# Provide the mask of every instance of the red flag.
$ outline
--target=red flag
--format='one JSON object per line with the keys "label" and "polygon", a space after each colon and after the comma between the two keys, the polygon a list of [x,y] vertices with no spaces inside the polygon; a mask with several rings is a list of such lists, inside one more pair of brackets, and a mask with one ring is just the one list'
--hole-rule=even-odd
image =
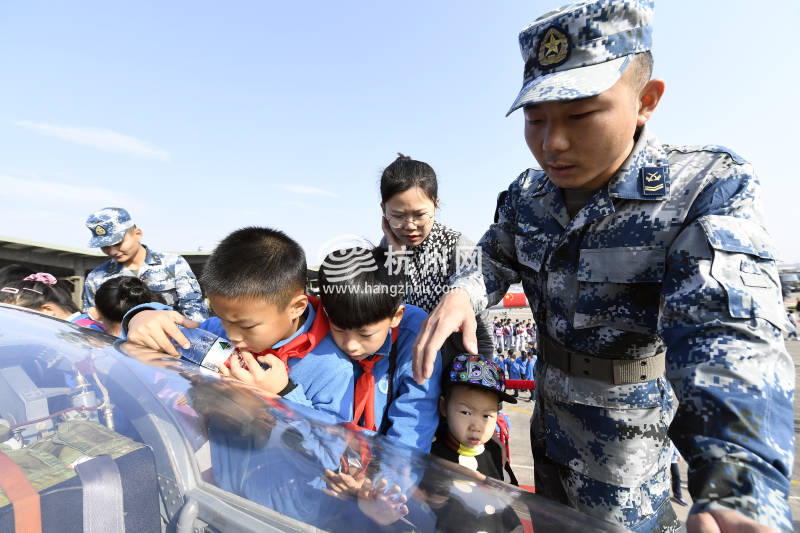
{"label": "red flag", "polygon": [[526,298],[524,293],[507,293],[503,299],[503,307],[526,307]]}

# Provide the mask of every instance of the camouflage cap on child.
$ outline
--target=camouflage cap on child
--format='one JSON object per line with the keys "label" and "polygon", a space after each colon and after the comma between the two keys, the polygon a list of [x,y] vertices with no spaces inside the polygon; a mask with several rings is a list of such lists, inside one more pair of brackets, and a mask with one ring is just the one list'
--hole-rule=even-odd
{"label": "camouflage cap on child", "polygon": [[123,239],[127,230],[134,225],[130,215],[125,209],[114,207],[107,207],[90,214],[86,221],[86,225],[92,234],[92,237],[89,242],[89,247],[93,247],[97,248],[111,246],[120,243]]}
{"label": "camouflage cap on child", "polygon": [[636,54],[650,50],[652,45],[652,22],[655,3],[651,0],[594,0],[570,5],[547,13],[521,31],[519,39],[522,56],[525,62],[523,87],[506,115],[521,107],[542,102],[579,99],[596,95],[610,88],[617,82]]}
{"label": "camouflage cap on child", "polygon": [[462,354],[455,357],[451,362],[444,380],[444,388],[456,385],[466,385],[487,390],[493,392],[499,396],[500,400],[516,404],[516,399],[505,392],[505,375],[498,365],[478,355]]}

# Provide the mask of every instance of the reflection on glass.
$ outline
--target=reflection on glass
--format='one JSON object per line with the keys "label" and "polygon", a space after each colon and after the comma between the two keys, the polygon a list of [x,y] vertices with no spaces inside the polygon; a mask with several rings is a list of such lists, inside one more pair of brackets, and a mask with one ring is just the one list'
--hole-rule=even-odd
{"label": "reflection on glass", "polygon": [[[616,531],[611,525],[594,521],[577,512],[459,466],[360,432],[319,412],[278,399],[265,399],[243,384],[223,380],[193,364],[83,330],[63,322],[0,306],[0,451],[23,462],[22,456],[46,458],[54,471],[51,484],[36,487],[42,492],[81,490],[78,465],[106,455],[116,462],[124,480],[130,462],[146,477],[136,485],[136,505],[126,500],[126,526],[130,513],[159,532],[163,522],[175,523],[187,504],[193,503],[197,518],[214,530],[260,531],[267,524],[280,524],[288,517],[315,527],[335,532],[378,531],[530,531],[531,524],[536,531]],[[0,496],[0,527],[6,504]],[[198,500],[198,491],[208,495]],[[146,531],[132,525],[129,530]]]}

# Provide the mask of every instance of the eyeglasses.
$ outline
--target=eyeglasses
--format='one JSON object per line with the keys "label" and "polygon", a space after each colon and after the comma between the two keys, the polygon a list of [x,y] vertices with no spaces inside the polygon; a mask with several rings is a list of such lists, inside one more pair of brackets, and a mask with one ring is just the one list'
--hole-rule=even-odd
{"label": "eyeglasses", "polygon": [[411,216],[410,217],[396,216],[385,214],[385,216],[390,226],[394,228],[400,228],[410,223],[417,227],[425,225],[433,219],[434,215],[431,213],[425,213],[421,215]]}

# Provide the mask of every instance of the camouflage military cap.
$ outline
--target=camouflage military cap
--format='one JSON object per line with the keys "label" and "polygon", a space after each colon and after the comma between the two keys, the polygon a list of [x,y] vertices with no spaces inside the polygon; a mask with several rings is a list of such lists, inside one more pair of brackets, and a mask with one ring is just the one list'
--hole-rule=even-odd
{"label": "camouflage military cap", "polygon": [[522,56],[525,62],[523,87],[506,116],[521,107],[541,102],[579,99],[596,95],[608,89],[617,82],[636,54],[650,50],[652,43],[652,21],[655,2],[646,0],[595,0],[570,5],[545,14],[520,32],[519,39]]}
{"label": "camouflage military cap", "polygon": [[134,225],[130,215],[125,209],[114,207],[107,207],[90,214],[86,221],[86,225],[92,234],[92,237],[89,242],[89,247],[102,247],[114,245],[122,241],[125,235],[126,231]]}

